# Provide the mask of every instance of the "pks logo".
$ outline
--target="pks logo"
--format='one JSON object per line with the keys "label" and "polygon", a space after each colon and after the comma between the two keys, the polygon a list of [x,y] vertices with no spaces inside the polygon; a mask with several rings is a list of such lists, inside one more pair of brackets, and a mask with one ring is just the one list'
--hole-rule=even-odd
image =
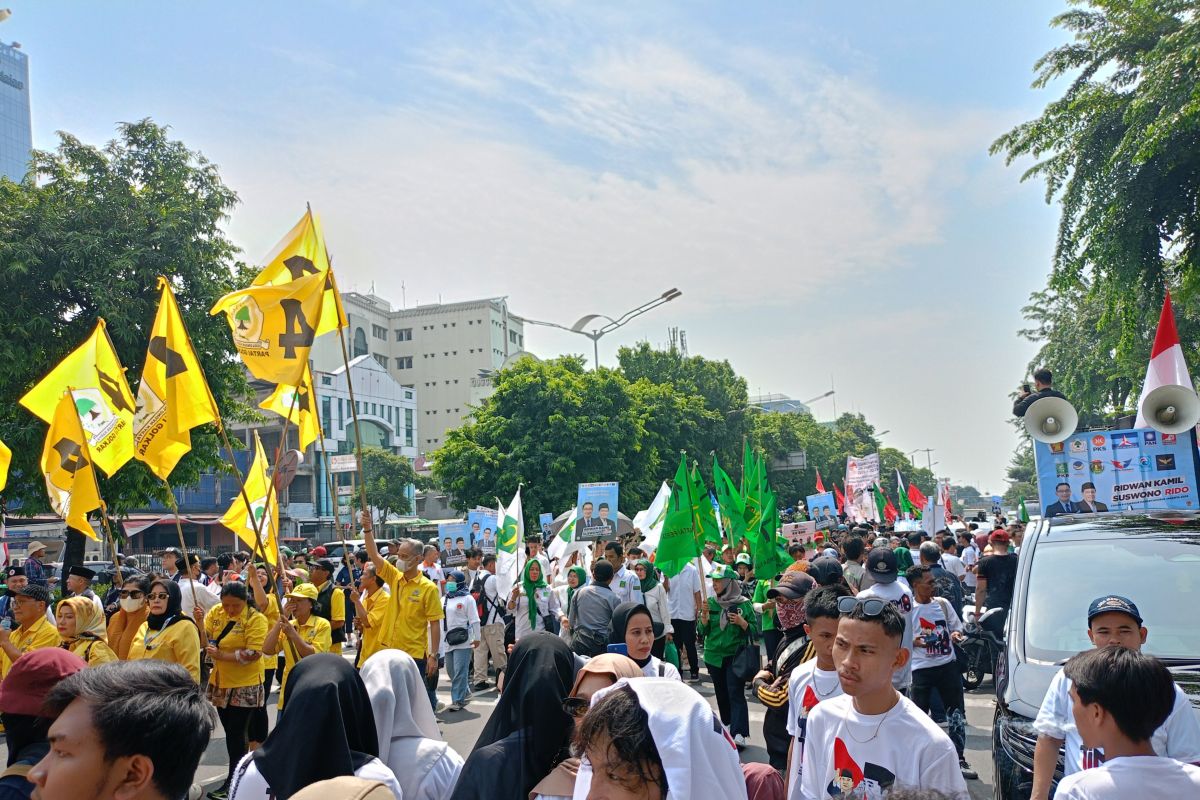
{"label": "pks logo", "polygon": [[1114,449],[1123,448],[1132,448],[1138,446],[1138,441],[1136,436],[1131,436],[1128,434],[1117,434],[1113,436],[1112,445]]}
{"label": "pks logo", "polygon": [[1121,460],[1115,459],[1110,462],[1113,466],[1114,470],[1118,471],[1129,470],[1131,467],[1132,459]]}
{"label": "pks logo", "polygon": [[1095,435],[1092,439],[1092,443],[1093,447],[1102,448],[1106,445],[1106,439],[1104,435]]}

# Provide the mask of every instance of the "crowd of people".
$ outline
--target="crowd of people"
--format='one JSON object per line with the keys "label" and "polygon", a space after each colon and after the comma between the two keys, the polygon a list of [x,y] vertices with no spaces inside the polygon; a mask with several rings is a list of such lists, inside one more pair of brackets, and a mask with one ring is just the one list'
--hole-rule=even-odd
{"label": "crowd of people", "polygon": [[[662,573],[636,537],[552,560],[532,536],[511,590],[500,591],[495,556],[467,549],[465,567],[443,568],[437,548],[409,538],[380,544],[363,516],[364,549],[337,562],[318,549],[307,559],[287,553],[277,571],[242,552],[211,561],[168,551],[159,573],[118,572],[106,598],[94,595],[90,571],[75,567],[54,607],[38,556],[8,571],[0,612],[0,714],[8,744],[8,768],[0,777],[0,798],[199,798],[193,775],[217,723],[224,731],[228,769],[212,800],[363,797],[474,800],[586,798],[732,798],[805,800],[968,796],[963,682],[954,651],[963,631],[964,605],[1002,609],[1010,606],[1023,529],[1020,524],[970,523],[929,536],[845,523],[818,542],[793,545],[792,560],[780,574],[758,577],[745,546],[712,546],[672,577]],[[1057,797],[1103,799],[1130,796],[1134,786],[1170,786],[1182,797],[1200,791],[1200,727],[1163,664],[1140,651],[1147,631],[1133,601],[1114,595],[1094,601],[1087,618],[1096,649],[1072,658],[1052,685],[1037,721],[1034,797],[1047,798],[1060,746],[1066,743],[1066,774]],[[443,739],[437,713],[448,719],[493,685],[500,698],[471,752],[459,754]],[[740,763],[750,739],[749,701],[764,707],[762,734],[769,763]],[[451,704],[441,706],[435,693],[442,669],[450,679]],[[268,725],[267,703],[275,681],[279,684],[276,722]],[[711,682],[716,711],[700,692],[701,663]]]}

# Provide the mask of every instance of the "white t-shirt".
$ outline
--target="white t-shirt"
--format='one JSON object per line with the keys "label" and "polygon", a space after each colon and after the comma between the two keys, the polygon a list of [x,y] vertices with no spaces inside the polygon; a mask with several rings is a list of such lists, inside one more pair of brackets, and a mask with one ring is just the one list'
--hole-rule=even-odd
{"label": "white t-shirt", "polygon": [[963,561],[957,555],[945,553],[941,556],[942,567],[948,572],[955,576],[961,582],[967,573]]}
{"label": "white t-shirt", "polygon": [[633,602],[635,588],[640,593],[640,580],[635,573],[623,565],[615,574],[610,586],[611,589],[621,602]]}
{"label": "white t-shirt", "polygon": [[519,640],[524,636],[533,631],[545,631],[545,616],[552,614],[556,617],[560,615],[558,602],[549,587],[539,587],[535,591],[536,614],[533,627],[530,623],[528,601],[522,589],[514,609],[509,612],[514,615],[514,631],[515,639]]}
{"label": "white t-shirt", "polygon": [[422,563],[419,567],[419,571],[438,586],[440,592],[442,589],[445,578],[443,569],[438,563],[431,566],[426,566]]}
{"label": "white t-shirt", "polygon": [[[443,654],[449,650],[472,649],[472,643],[480,638],[480,623],[477,606],[473,598],[468,594],[460,597],[444,599],[445,616],[442,622],[441,650]],[[459,627],[468,628],[468,638],[464,643],[456,645],[450,645],[446,643],[447,633],[451,630]]]}
{"label": "white t-shirt", "polygon": [[917,646],[914,641],[912,656],[912,671],[941,666],[955,660],[955,656],[950,634],[962,631],[963,625],[950,603],[942,598],[935,598],[928,604],[915,603],[913,611],[913,629],[914,640],[918,637],[924,637],[924,646]]}
{"label": "white t-shirt", "polygon": [[688,621],[693,621],[697,619],[694,595],[700,592],[700,581],[698,572],[694,564],[688,562],[677,576],[669,579],[670,587],[668,591],[669,606],[671,618]]}
{"label": "white t-shirt", "polygon": [[1146,796],[1169,798],[1200,797],[1200,768],[1166,757],[1130,756],[1117,758],[1098,767],[1069,775],[1059,785],[1055,794],[1056,800],[1124,800]]}
{"label": "white t-shirt", "polygon": [[842,695],[842,688],[836,671],[818,670],[815,658],[796,666],[789,679],[788,688],[789,705],[787,731],[792,738],[790,763],[792,772],[785,777],[787,785],[787,800],[801,800],[801,782],[806,734],[807,719],[813,708],[820,702]]}
{"label": "white t-shirt", "polygon": [[664,678],[670,678],[679,681],[683,680],[682,679],[678,670],[673,664],[661,660],[654,656],[650,656],[650,660],[642,669],[645,677]]}
{"label": "white t-shirt", "polygon": [[[254,752],[245,755],[235,771],[232,787],[229,793],[230,800],[260,800],[273,796],[273,792],[253,761]],[[403,800],[403,792],[392,770],[377,758],[373,758],[355,772],[355,777],[383,783],[393,794],[397,800]]]}
{"label": "white t-shirt", "polygon": [[[978,563],[979,557],[979,551],[974,545],[963,549],[960,559],[965,568],[969,568]],[[965,585],[969,588],[975,588],[977,584],[977,575],[973,572],[967,570],[965,578]]]}
{"label": "white t-shirt", "polygon": [[899,695],[897,705],[882,715],[863,715],[856,712],[851,696],[842,695],[818,704],[808,715],[800,798],[807,800],[825,800],[832,797],[859,800],[879,800],[894,787],[935,789],[957,800],[968,800],[969,796],[955,747],[945,732],[907,698]]}
{"label": "white t-shirt", "polygon": [[[913,595],[905,582],[898,580],[889,584],[876,583],[859,593],[856,598],[862,599],[874,597],[890,601],[905,620],[905,627],[901,646],[912,652],[913,630],[912,610],[914,605]],[[912,658],[910,658],[903,668],[893,673],[893,686],[898,689],[907,689],[911,683]]]}
{"label": "white t-shirt", "polygon": [[[1064,741],[1064,775],[1070,775],[1103,763],[1103,752],[1097,749],[1085,749],[1075,724],[1069,692],[1071,683],[1061,668],[1050,684],[1034,724],[1036,732]],[[1186,694],[1176,685],[1176,699],[1170,715],[1150,739],[1156,753],[1188,763],[1200,762],[1200,724],[1193,712]]]}

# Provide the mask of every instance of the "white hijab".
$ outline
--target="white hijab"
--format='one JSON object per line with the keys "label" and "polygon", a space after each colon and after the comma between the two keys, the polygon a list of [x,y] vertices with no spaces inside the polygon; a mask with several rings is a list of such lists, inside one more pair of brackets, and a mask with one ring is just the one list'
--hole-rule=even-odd
{"label": "white hijab", "polygon": [[373,654],[363,665],[360,672],[373,708],[381,759],[395,774],[406,796],[416,797],[427,774],[449,749],[438,728],[420,670],[411,656],[399,650],[386,649]]}
{"label": "white hijab", "polygon": [[[609,692],[628,686],[637,695],[639,704],[648,715],[650,732],[662,762],[668,785],[666,800],[689,800],[694,797],[718,797],[728,800],[747,800],[747,790],[736,746],[709,703],[691,687],[670,678],[626,678],[592,696],[592,705]],[[574,800],[585,800],[590,790],[591,768],[585,761],[580,768],[575,786]]]}

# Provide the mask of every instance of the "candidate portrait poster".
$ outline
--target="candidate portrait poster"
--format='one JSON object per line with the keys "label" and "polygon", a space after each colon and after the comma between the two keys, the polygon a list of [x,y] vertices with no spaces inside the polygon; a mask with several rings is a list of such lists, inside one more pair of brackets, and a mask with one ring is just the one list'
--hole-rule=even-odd
{"label": "candidate portrait poster", "polygon": [[1197,455],[1195,433],[1165,434],[1152,429],[1137,429],[1078,432],[1059,444],[1034,443],[1041,514],[1046,517],[1136,509],[1200,509],[1200,499],[1197,495]]}
{"label": "candidate portrait poster", "polygon": [[551,537],[552,526],[554,519],[554,514],[547,512],[539,514],[539,524],[543,542],[547,542]]}
{"label": "candidate portrait poster", "polygon": [[827,492],[806,496],[806,505],[809,519],[815,523],[816,530],[823,530],[835,527],[837,523],[837,506],[835,498],[832,492]]}
{"label": "candidate portrait poster", "polygon": [[469,522],[438,523],[438,538],[439,558],[443,567],[455,567],[465,565],[466,561],[465,550],[473,546],[470,532],[471,527]]}
{"label": "candidate portrait poster", "polygon": [[577,518],[575,529],[575,538],[581,540],[615,540],[617,536],[618,500],[618,482],[601,482],[599,483],[582,483],[578,485]]}
{"label": "candidate portrait poster", "polygon": [[496,554],[496,534],[497,510],[481,507],[476,507],[468,512],[467,521],[474,546],[479,548],[485,554]]}

